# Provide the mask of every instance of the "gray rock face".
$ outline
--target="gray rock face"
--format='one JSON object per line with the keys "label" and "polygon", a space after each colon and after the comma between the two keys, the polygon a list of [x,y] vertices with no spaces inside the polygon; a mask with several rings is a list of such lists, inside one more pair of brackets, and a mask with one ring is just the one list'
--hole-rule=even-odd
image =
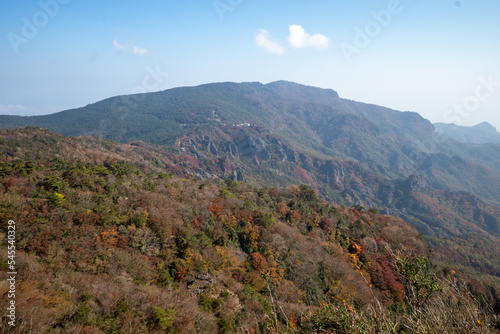
{"label": "gray rock face", "polygon": [[261,151],[265,149],[265,143],[262,139],[250,136],[246,136],[243,140],[238,143],[238,150],[241,155],[249,157],[255,157],[259,151]]}
{"label": "gray rock face", "polygon": [[243,174],[240,170],[233,170],[229,176],[230,179],[236,182],[243,181],[244,181]]}
{"label": "gray rock face", "polygon": [[291,162],[297,162],[298,158],[298,154],[287,146],[284,147],[284,148],[287,160]]}
{"label": "gray rock face", "polygon": [[226,153],[232,156],[236,156],[239,154],[237,146],[231,141],[226,141],[228,142],[222,142],[219,148],[219,151],[222,152]]}
{"label": "gray rock face", "polygon": [[[267,139],[258,135],[246,135],[243,139],[231,141],[232,140],[221,141],[219,146],[216,146],[213,139],[208,135],[197,136],[195,140],[191,139],[187,142],[190,147],[190,151],[193,156],[199,156],[196,146],[201,147],[207,152],[220,157],[246,157],[251,158],[254,163],[258,165],[263,161],[270,162],[274,156],[278,160],[282,162],[288,161],[294,163],[303,163],[307,159],[305,154],[300,154],[296,152],[277,138],[273,137]],[[228,176],[233,179],[236,176]],[[228,172],[225,169],[224,174]]]}
{"label": "gray rock face", "polygon": [[206,134],[203,138],[203,140],[202,144],[206,147],[207,151],[208,151],[215,155],[218,155],[218,151],[211,138],[207,135]]}
{"label": "gray rock face", "polygon": [[320,167],[320,172],[326,176],[329,184],[330,183],[339,184],[344,179],[345,175],[345,169],[343,165],[332,161],[326,161],[324,165]]}
{"label": "gray rock face", "polygon": [[283,162],[287,160],[287,156],[285,150],[280,147],[280,149],[279,147],[277,151],[278,153],[279,159]]}
{"label": "gray rock face", "polygon": [[257,156],[262,159],[266,161],[270,161],[271,160],[271,156],[270,152],[266,149],[257,152]]}
{"label": "gray rock face", "polygon": [[427,187],[427,184],[425,176],[421,175],[410,175],[410,177],[403,182],[400,187],[400,189],[404,192],[402,193],[408,194],[411,192],[418,191],[416,192],[421,191]]}
{"label": "gray rock face", "polygon": [[198,273],[192,278],[190,280],[187,284],[187,287],[191,294],[192,295],[198,295],[202,293],[202,292],[210,286],[213,285],[213,280],[210,274],[206,273]]}
{"label": "gray rock face", "polygon": [[217,155],[218,155],[218,153],[217,149],[213,143],[214,142],[210,142],[208,148],[208,149],[212,154]]}

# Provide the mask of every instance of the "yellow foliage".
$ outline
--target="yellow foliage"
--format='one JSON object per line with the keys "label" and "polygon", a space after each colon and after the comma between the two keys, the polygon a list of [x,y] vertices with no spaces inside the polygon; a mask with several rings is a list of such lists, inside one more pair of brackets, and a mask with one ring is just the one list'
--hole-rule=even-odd
{"label": "yellow foliage", "polygon": [[208,268],[208,266],[206,262],[201,254],[197,252],[197,253],[192,254],[192,259],[190,260],[194,263],[197,263],[202,265],[205,270],[209,269]]}
{"label": "yellow foliage", "polygon": [[220,219],[225,228],[235,228],[238,224],[238,222],[237,218],[233,215],[225,215],[221,214],[220,216],[219,214],[219,219]]}
{"label": "yellow foliage", "polygon": [[250,245],[253,249],[257,249],[258,248],[258,244],[257,242],[259,238],[259,232],[257,228],[251,225],[248,225],[245,229],[245,233],[248,235],[250,243]]}
{"label": "yellow foliage", "polygon": [[353,246],[352,246],[354,254],[356,254],[356,255],[360,253],[361,253],[362,249],[361,248],[358,244],[353,244]]}
{"label": "yellow foliage", "polygon": [[223,269],[224,268],[228,268],[236,266],[237,262],[236,260],[228,249],[223,247],[217,246],[216,245],[215,249],[221,260]]}
{"label": "yellow foliage", "polygon": [[314,218],[314,226],[317,226],[315,227],[319,226],[319,224],[321,221],[321,216],[319,215],[315,215]]}
{"label": "yellow foliage", "polygon": [[274,284],[278,284],[283,278],[284,272],[285,272],[284,270],[280,268],[273,267],[268,270],[269,276],[270,281]]}
{"label": "yellow foliage", "polygon": [[44,303],[48,306],[50,306],[61,310],[65,308],[69,303],[69,299],[67,295],[62,292],[58,293],[56,292],[52,294],[52,295],[44,297]]}
{"label": "yellow foliage", "polygon": [[337,300],[338,296],[342,293],[343,289],[343,284],[342,286],[341,280],[331,280],[329,289],[327,293],[327,295],[330,299],[335,300]]}
{"label": "yellow foliage", "polygon": [[187,248],[185,252],[185,254],[184,258],[186,262],[188,265],[191,264],[193,257],[193,255],[190,248]]}
{"label": "yellow foliage", "polygon": [[37,286],[38,284],[37,282],[33,281],[23,281],[19,286],[19,291],[24,293],[25,294],[27,298],[31,298],[36,297],[40,295],[40,292]]}
{"label": "yellow foliage", "polygon": [[360,269],[359,259],[357,255],[355,254],[351,254],[349,255],[350,261],[351,263],[354,268],[358,270]]}

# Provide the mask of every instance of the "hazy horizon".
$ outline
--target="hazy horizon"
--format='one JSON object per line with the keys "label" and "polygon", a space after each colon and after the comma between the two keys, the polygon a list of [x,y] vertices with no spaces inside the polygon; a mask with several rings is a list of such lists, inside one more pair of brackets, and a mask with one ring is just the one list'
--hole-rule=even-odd
{"label": "hazy horizon", "polygon": [[4,2],[0,4],[0,18],[2,75],[0,79],[0,114],[21,115],[43,115],[83,106],[114,96],[217,82],[269,82],[280,80],[335,90],[344,98],[404,111],[415,111],[430,121],[470,126],[486,121],[500,129],[500,45],[492,42],[498,39],[499,30],[496,17],[500,3],[493,1],[448,1],[429,3],[405,0],[343,2],[329,3],[318,1],[302,3],[225,0],[168,3],[160,1],[95,3],[65,0],[42,0],[37,2]]}

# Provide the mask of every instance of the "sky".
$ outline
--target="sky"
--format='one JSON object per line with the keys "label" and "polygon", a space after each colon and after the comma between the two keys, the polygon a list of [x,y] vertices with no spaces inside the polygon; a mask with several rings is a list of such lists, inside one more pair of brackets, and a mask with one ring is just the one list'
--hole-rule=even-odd
{"label": "sky", "polygon": [[340,0],[318,1],[272,0],[189,0],[185,1],[155,0],[134,1],[124,0],[1,0],[0,5],[0,114],[27,115],[47,114],[82,106],[113,96],[156,91],[182,86],[192,86],[214,82],[269,82],[283,80],[335,90],[344,98],[380,105],[403,111],[415,111],[433,122],[453,123],[468,126],[487,121],[500,130],[500,0]]}

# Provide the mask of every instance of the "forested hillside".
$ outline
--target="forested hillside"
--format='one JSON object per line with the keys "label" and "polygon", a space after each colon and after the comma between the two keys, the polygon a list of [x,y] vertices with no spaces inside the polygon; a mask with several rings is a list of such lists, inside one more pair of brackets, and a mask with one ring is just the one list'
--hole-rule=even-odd
{"label": "forested hillside", "polygon": [[[381,214],[374,208],[365,208],[360,205],[336,205],[319,198],[317,192],[307,185],[265,187],[216,177],[214,165],[188,155],[167,152],[145,143],[120,144],[92,137],[71,138],[33,127],[0,131],[0,217],[3,245],[7,244],[6,232],[8,220],[16,221],[17,321],[15,333],[369,333],[498,333],[500,329],[500,309],[498,281],[470,275],[468,263],[461,265],[450,260],[458,252],[471,253],[468,249],[449,249],[451,254],[439,253],[438,262],[421,234],[401,218]],[[464,198],[446,196],[440,205],[451,208]],[[7,252],[0,254],[3,282],[8,268]],[[415,189],[415,182],[411,182],[400,189]],[[7,299],[2,298],[0,307],[6,307]],[[487,227],[491,219],[485,216],[483,222]],[[9,289],[2,286],[2,295]],[[474,214],[464,210],[463,215]]]}

